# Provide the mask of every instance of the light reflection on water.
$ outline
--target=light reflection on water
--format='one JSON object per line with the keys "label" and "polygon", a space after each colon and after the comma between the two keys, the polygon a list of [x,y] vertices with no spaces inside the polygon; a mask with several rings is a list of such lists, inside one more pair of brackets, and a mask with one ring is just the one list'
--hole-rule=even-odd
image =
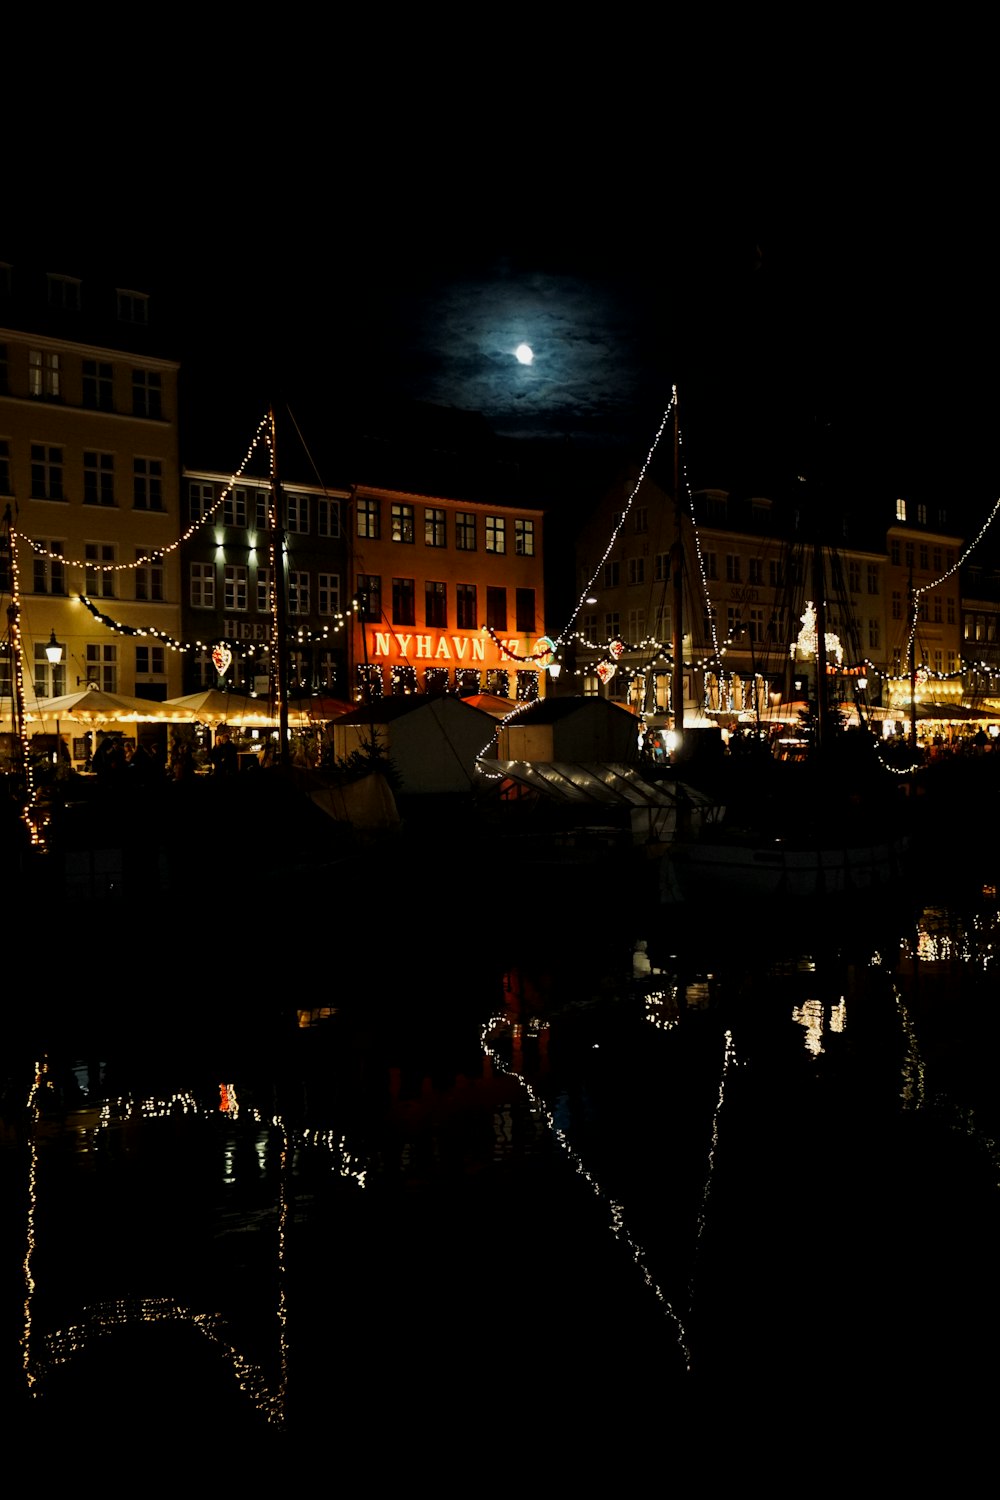
{"label": "light reflection on water", "polygon": [[[962,1191],[980,1192],[975,1161],[986,1162],[990,1192],[1000,1180],[992,1070],[983,1068],[983,976],[995,974],[996,910],[954,914],[929,908],[897,942],[853,953],[829,944],[752,963],[723,954],[709,973],[655,951],[647,973],[626,947],[617,973],[507,968],[501,1010],[452,1017],[456,1033],[478,1026],[476,1054],[443,1041],[441,1025],[359,1040],[343,1012],[327,1006],[291,1020],[305,1077],[274,1081],[260,1062],[206,1088],[180,1076],[166,1093],[121,1092],[121,1072],[74,1058],[39,1068],[25,1086],[29,1128],[9,1149],[22,1152],[25,1181],[22,1343],[24,1384],[39,1398],[99,1341],[128,1326],[186,1324],[217,1352],[242,1400],[276,1430],[287,1425],[297,1347],[318,1384],[322,1323],[343,1301],[314,1299],[316,1267],[329,1264],[357,1321],[337,1328],[361,1362],[372,1330],[477,1318],[479,1307],[521,1307],[534,1281],[577,1279],[589,1317],[603,1303],[627,1330],[660,1321],[656,1380],[734,1378],[776,1348],[814,1374],[825,1359],[840,1372],[866,1355],[938,1358],[914,1327],[910,1282],[873,1294],[880,1265],[904,1254],[928,1266],[922,1235],[955,1164]],[[838,1268],[825,1307],[813,1307],[803,1329],[797,1290],[804,1262],[819,1251]],[[363,1081],[346,1106],[325,1072],[324,1048],[358,1049]],[[70,1246],[88,1207],[109,1208],[109,1225],[88,1225],[105,1250],[80,1256]],[[996,1246],[995,1212],[959,1198],[948,1205],[980,1225],[983,1257]],[[565,1289],[554,1291],[546,1315],[571,1349],[573,1313]],[[161,1206],[175,1221],[158,1229],[146,1175],[166,1174]],[[957,1059],[956,995],[974,1029]],[[134,1225],[120,1207],[137,1183],[144,1206]],[[916,1139],[899,1134],[907,1114],[935,1128]],[[414,1311],[406,1297],[423,1273],[428,1307]],[[956,1164],[942,1136],[967,1143]],[[987,1328],[996,1302],[978,1306]],[[274,1107],[283,1087],[293,1107]]]}

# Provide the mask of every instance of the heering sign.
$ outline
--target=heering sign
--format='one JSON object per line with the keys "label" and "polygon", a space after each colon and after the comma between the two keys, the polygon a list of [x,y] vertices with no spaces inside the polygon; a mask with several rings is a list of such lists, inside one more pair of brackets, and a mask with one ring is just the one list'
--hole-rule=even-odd
{"label": "heering sign", "polygon": [[[486,646],[495,644],[492,637],[481,634],[474,636],[447,635],[434,633],[409,634],[387,631],[371,631],[371,659],[388,658],[406,658],[430,662],[451,661],[469,664],[486,661]],[[501,662],[512,661],[499,647],[504,646],[517,657],[522,657],[524,652],[520,642],[517,638],[505,640],[495,646],[494,657]]]}

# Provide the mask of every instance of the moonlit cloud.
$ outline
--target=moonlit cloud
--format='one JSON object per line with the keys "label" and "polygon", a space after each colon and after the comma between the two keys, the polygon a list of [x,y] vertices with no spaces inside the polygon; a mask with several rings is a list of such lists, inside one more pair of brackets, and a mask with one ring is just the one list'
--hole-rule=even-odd
{"label": "moonlit cloud", "polygon": [[[588,430],[632,409],[635,403],[638,357],[635,318],[613,286],[603,290],[576,278],[535,274],[466,279],[432,289],[419,305],[414,335],[422,356],[412,366],[413,386],[426,401],[481,411],[497,433],[521,436]],[[534,357],[530,364],[519,363],[514,352],[520,343],[530,344]]]}

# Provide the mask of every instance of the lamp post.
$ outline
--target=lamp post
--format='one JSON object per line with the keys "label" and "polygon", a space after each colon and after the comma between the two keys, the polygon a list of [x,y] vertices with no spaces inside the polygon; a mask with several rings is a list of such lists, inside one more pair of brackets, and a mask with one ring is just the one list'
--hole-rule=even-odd
{"label": "lamp post", "polygon": [[[64,647],[55,637],[54,628],[50,632],[50,640],[45,649],[46,658],[52,670],[51,684],[54,690],[56,685],[55,678],[55,670],[61,663],[63,659]],[[57,773],[59,768],[61,742],[59,717],[56,718],[56,743],[53,758]],[[52,696],[59,696],[53,691]]]}

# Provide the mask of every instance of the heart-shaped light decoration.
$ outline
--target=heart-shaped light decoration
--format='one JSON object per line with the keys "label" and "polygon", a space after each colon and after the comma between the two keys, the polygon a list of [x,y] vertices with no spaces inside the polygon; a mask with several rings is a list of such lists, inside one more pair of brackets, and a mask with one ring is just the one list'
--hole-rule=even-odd
{"label": "heart-shaped light decoration", "polygon": [[227,644],[219,644],[212,649],[212,661],[220,677],[225,675],[232,663],[232,650]]}
{"label": "heart-shaped light decoration", "polygon": [[617,660],[625,649],[625,643],[620,639],[616,639],[610,642],[608,649],[609,653],[614,660]]}
{"label": "heart-shaped light decoration", "polygon": [[601,682],[605,685],[616,675],[617,668],[612,662],[601,662],[596,669]]}

